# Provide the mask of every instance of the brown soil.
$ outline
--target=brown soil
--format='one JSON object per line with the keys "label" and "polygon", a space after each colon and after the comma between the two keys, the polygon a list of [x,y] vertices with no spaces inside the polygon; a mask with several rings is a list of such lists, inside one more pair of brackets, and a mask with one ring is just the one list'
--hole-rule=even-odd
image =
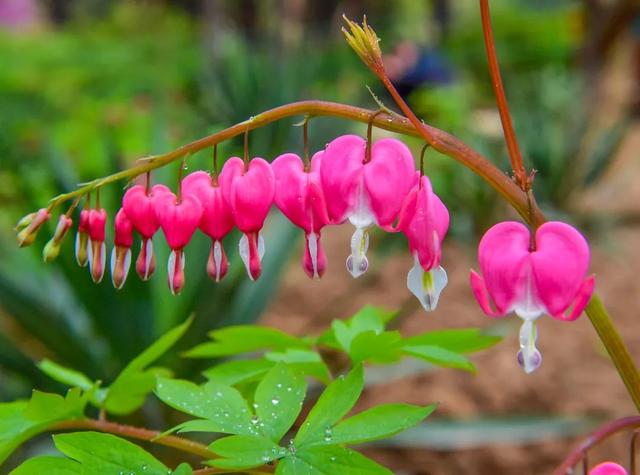
{"label": "brown soil", "polygon": [[[437,401],[441,404],[432,418],[472,418],[482,416],[543,415],[596,416],[608,420],[634,414],[634,408],[587,317],[583,316],[571,324],[544,317],[539,323],[539,345],[544,357],[542,368],[530,375],[525,375],[514,361],[517,348],[517,318],[509,317],[502,321],[511,322],[507,338],[497,346],[473,356],[479,372],[475,375],[453,370],[439,370],[397,379],[368,389],[361,407],[388,402],[426,404]],[[319,282],[306,279],[298,260],[292,262],[285,275],[276,298],[264,318],[264,323],[298,334],[319,333],[334,318],[349,316],[366,303],[393,309],[402,308],[403,317],[399,326],[405,336],[432,329],[462,327],[485,327],[497,323],[482,314],[469,289],[468,280],[469,269],[475,266],[475,250],[449,240],[445,247],[443,262],[450,280],[436,312],[425,314],[405,287],[406,274],[412,262],[407,253],[396,253],[385,259],[370,251],[371,265],[367,275],[355,281],[343,268],[351,229],[346,225],[326,230],[323,237],[330,265],[326,276]],[[489,445],[449,452],[430,449],[372,449],[369,454],[391,468],[395,473],[451,475],[456,474],[548,474],[566,455],[578,439],[551,439],[544,442],[524,446],[515,444]],[[635,226],[616,230],[607,236],[607,241],[594,243],[592,270],[597,275],[597,291],[606,304],[635,359],[640,359],[640,333],[637,322],[640,305],[640,281],[636,276],[640,266],[640,229]],[[626,461],[627,439],[617,437],[589,455],[592,464],[605,457]]]}

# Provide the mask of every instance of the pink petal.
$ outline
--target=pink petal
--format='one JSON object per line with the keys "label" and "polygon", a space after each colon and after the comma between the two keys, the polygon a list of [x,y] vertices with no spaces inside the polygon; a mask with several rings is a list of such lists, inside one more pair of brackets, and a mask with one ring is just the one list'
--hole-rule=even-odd
{"label": "pink petal", "polygon": [[145,281],[149,279],[155,271],[156,261],[153,246],[153,242],[151,238],[143,238],[141,244],[141,248],[136,261],[136,271],[140,278]]}
{"label": "pink petal", "polygon": [[392,224],[396,219],[400,211],[405,198],[415,183],[415,164],[411,152],[405,144],[395,138],[385,138],[372,143],[371,160],[364,167],[364,183],[369,200],[369,207],[374,214],[378,225],[385,226]]}
{"label": "pink petal", "polygon": [[245,172],[243,160],[234,156],[226,162],[220,175],[220,184],[226,194],[226,198],[231,207],[232,214],[237,227],[244,233],[251,233],[258,232],[262,227],[273,201],[275,189],[273,170],[268,162],[261,158],[253,158]]}
{"label": "pink petal", "polygon": [[88,231],[91,241],[104,242],[105,238],[105,231],[107,216],[106,210],[102,208],[100,209],[93,209],[89,211],[88,227]]}
{"label": "pink petal", "polygon": [[627,475],[627,471],[621,465],[611,462],[604,462],[591,469],[588,475]]}
{"label": "pink petal", "polygon": [[595,277],[592,276],[584,280],[573,303],[573,307],[568,315],[564,312],[559,314],[551,314],[551,316],[557,319],[568,321],[572,321],[578,318],[588,303],[593,293],[595,286]]}
{"label": "pink petal", "polygon": [[325,197],[328,215],[332,222],[338,224],[345,220],[349,211],[353,209],[358,203],[363,175],[366,141],[357,135],[344,135],[335,139],[328,144],[323,154],[320,169],[321,186]]}
{"label": "pink petal", "polygon": [[133,226],[123,209],[120,209],[115,216],[114,225],[115,230],[114,235],[114,244],[117,246],[127,248],[131,248],[133,241]]}
{"label": "pink petal", "polygon": [[547,222],[538,228],[536,235],[536,250],[531,255],[532,271],[538,296],[546,308],[549,314],[554,315],[562,314],[571,305],[583,283],[589,265],[590,255],[588,244],[583,236],[574,228],[567,224],[559,222]]}
{"label": "pink petal", "polygon": [[505,314],[512,310],[517,301],[521,297],[526,286],[529,270],[529,248],[530,234],[528,228],[519,222],[508,221],[496,224],[485,233],[479,244],[478,256],[481,272],[483,276],[487,291],[493,300],[498,314]]}
{"label": "pink petal", "polygon": [[154,208],[156,215],[170,248],[176,250],[184,248],[189,242],[197,228],[202,214],[202,206],[197,198],[192,195],[183,196],[181,201],[177,204],[177,197],[172,193],[162,193],[153,197]]}
{"label": "pink petal", "polygon": [[228,271],[229,263],[228,265],[228,260],[221,242],[219,241],[213,241],[207,264],[207,272],[209,276],[213,281],[218,282],[224,278]]}
{"label": "pink petal", "polygon": [[182,186],[183,194],[191,194],[198,198],[202,205],[203,209],[202,216],[199,225],[200,229],[214,241],[221,241],[232,229],[234,225],[233,216],[229,205],[224,197],[224,192],[219,183],[215,185],[207,172],[199,171],[190,174],[182,180]]}
{"label": "pink petal", "polygon": [[486,314],[492,317],[500,317],[506,315],[506,313],[498,313],[492,309],[489,299],[490,298],[486,288],[485,283],[481,276],[476,273],[475,271],[471,270],[470,277],[470,282],[473,293],[480,306],[485,313]]}
{"label": "pink petal", "polygon": [[[135,230],[144,238],[150,238],[158,230],[159,226],[153,207],[151,195],[147,195],[145,186],[139,185],[135,185],[127,190],[122,201],[122,206],[127,216],[132,223]],[[156,184],[153,188],[156,194],[170,192],[167,188]]]}

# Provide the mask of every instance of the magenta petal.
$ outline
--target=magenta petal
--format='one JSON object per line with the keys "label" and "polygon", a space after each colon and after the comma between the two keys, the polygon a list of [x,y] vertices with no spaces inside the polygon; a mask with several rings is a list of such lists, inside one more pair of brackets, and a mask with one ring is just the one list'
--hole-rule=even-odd
{"label": "magenta petal", "polygon": [[234,225],[233,215],[231,209],[224,196],[224,192],[221,186],[213,183],[211,177],[205,172],[199,171],[190,174],[182,180],[182,186],[183,194],[191,194],[198,198],[203,208],[202,216],[199,225],[200,229],[214,241],[221,241],[232,229]]}
{"label": "magenta petal", "polygon": [[604,462],[594,467],[589,473],[589,475],[626,475],[629,473],[622,466],[616,463],[612,462]]}
{"label": "magenta petal", "polygon": [[93,209],[89,211],[88,222],[88,231],[91,241],[100,242],[104,242],[105,238],[105,231],[107,216],[106,210],[102,208],[100,209]]}
{"label": "magenta petal", "polygon": [[170,248],[174,250],[181,249],[187,245],[197,228],[202,214],[202,207],[198,199],[192,195],[183,196],[181,201],[177,204],[177,197],[172,193],[164,193],[153,197],[153,202],[156,215]]}
{"label": "magenta petal", "polygon": [[131,248],[133,241],[133,225],[122,208],[117,213],[114,220],[114,244],[117,246],[127,248]]}
{"label": "magenta petal", "polygon": [[373,143],[371,151],[371,160],[364,167],[364,183],[369,200],[369,206],[375,217],[378,225],[385,226],[392,224],[398,216],[405,198],[415,183],[415,164],[411,152],[405,144],[395,138],[385,138]]}
{"label": "magenta petal", "polygon": [[593,293],[595,286],[595,277],[591,276],[583,281],[575,299],[570,313],[568,314],[565,312],[558,314],[550,314],[554,318],[566,321],[572,321],[578,318],[588,303]]}
{"label": "magenta petal", "polygon": [[180,294],[184,286],[185,281],[184,266],[185,268],[184,251],[181,249],[174,249],[170,254],[168,261],[168,284],[173,295],[177,295]]}
{"label": "magenta petal", "polygon": [[262,227],[273,201],[275,189],[273,170],[268,162],[261,158],[254,158],[250,162],[247,170],[245,172],[243,161],[237,157],[233,157],[226,162],[220,175],[220,184],[226,194],[227,201],[230,205],[234,220],[238,229],[244,233],[254,233],[259,231]]}
{"label": "magenta petal", "polygon": [[360,198],[364,165],[366,141],[357,135],[344,135],[335,139],[328,144],[323,154],[320,169],[320,176],[322,188],[326,201],[328,215],[332,222],[338,224],[345,220],[348,212],[356,206]]}
{"label": "magenta petal", "polygon": [[563,313],[572,303],[581,286],[589,266],[590,254],[588,245],[585,239],[576,229],[569,225],[561,222],[547,222],[538,228],[536,235],[536,250],[531,255],[532,271],[539,298],[545,306],[549,314],[556,315]]}
{"label": "magenta petal", "polygon": [[471,270],[470,277],[470,282],[473,293],[484,313],[492,317],[500,317],[505,315],[507,313],[499,313],[493,310],[490,303],[488,293],[484,281],[481,276],[476,273],[475,271]]}
{"label": "magenta petal", "polygon": [[213,281],[218,282],[224,278],[228,271],[229,263],[228,265],[228,260],[221,242],[219,241],[213,241],[207,264],[207,273]]}
{"label": "magenta petal", "polygon": [[[132,223],[136,231],[144,238],[150,238],[158,229],[159,225],[153,207],[151,195],[147,195],[146,188],[140,185],[135,185],[127,190],[122,201],[122,206],[127,216]],[[160,193],[170,190],[164,188],[156,188],[162,185],[157,185],[153,188]]]}
{"label": "magenta petal", "polygon": [[478,255],[480,267],[488,293],[493,298],[498,314],[503,314],[512,310],[518,299],[522,296],[522,292],[526,285],[529,269],[529,246],[530,236],[528,228],[519,222],[508,221],[496,224],[486,232],[480,241]]}

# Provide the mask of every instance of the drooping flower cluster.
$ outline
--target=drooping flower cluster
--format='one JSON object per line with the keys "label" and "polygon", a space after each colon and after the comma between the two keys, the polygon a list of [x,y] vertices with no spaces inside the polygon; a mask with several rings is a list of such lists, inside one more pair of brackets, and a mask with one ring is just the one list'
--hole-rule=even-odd
{"label": "drooping flower cluster", "polygon": [[[321,229],[328,225],[337,225],[349,220],[356,228],[351,241],[351,252],[345,265],[355,278],[367,271],[368,229],[375,225],[386,231],[404,233],[415,263],[407,278],[407,285],[428,311],[434,309],[447,280],[445,271],[440,267],[441,245],[449,225],[449,212],[433,191],[429,179],[416,170],[415,161],[408,147],[398,140],[387,138],[371,143],[356,135],[344,135],[333,140],[307,164],[296,154],[286,153],[276,158],[272,164],[261,158],[246,160],[235,157],[228,159],[217,177],[202,171],[193,172],[182,179],[175,194],[161,183],[151,187],[137,184],[127,190],[114,220],[114,246],[111,254],[110,265],[113,285],[119,289],[125,284],[131,263],[131,250],[136,232],[141,238],[141,247],[136,260],[136,271],[142,280],[150,279],[156,267],[153,245],[153,236],[161,230],[171,251],[168,263],[168,282],[172,293],[177,294],[184,288],[185,248],[198,228],[213,242],[206,267],[209,276],[217,282],[224,278],[230,265],[223,246],[223,239],[234,227],[243,233],[237,248],[251,280],[257,279],[261,275],[265,244],[261,231],[273,203],[294,224],[305,232],[305,249],[302,261],[304,270],[312,278],[321,278],[327,267],[327,259],[321,243]],[[99,206],[81,210],[75,249],[78,263],[83,266],[88,264],[93,281],[98,282],[103,278],[106,260],[105,235],[107,212]],[[24,219],[18,240],[24,245],[32,242],[38,229],[49,217],[49,210],[42,210]],[[51,246],[58,250],[61,239],[71,225],[71,219],[64,216]]]}
{"label": "drooping flower cluster", "polygon": [[594,291],[595,281],[594,276],[586,277],[590,258],[589,247],[584,237],[574,228],[562,222],[547,222],[540,226],[533,237],[527,227],[517,222],[502,222],[489,229],[480,241],[478,256],[482,276],[471,270],[471,286],[474,294],[483,311],[491,317],[501,317],[513,312],[523,320],[519,338],[520,350],[517,356],[518,362],[528,374],[540,366],[542,358],[536,346],[537,332],[534,322],[545,313],[558,320],[571,321],[579,317]]}

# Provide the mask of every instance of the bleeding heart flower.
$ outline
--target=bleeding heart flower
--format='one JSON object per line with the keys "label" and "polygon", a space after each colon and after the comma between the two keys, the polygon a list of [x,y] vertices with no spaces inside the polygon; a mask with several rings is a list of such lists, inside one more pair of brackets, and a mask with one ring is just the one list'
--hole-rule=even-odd
{"label": "bleeding heart flower", "polygon": [[447,232],[449,224],[449,214],[447,208],[433,191],[430,181],[427,176],[422,176],[419,182],[412,189],[407,196],[400,214],[397,229],[403,232],[407,237],[410,251],[414,258],[414,266],[409,272],[407,278],[407,285],[410,291],[415,295],[426,310],[430,311],[436,308],[441,292],[447,284],[448,280],[446,272],[440,265],[441,251],[441,244]]}
{"label": "bleeding heart flower", "polygon": [[89,238],[89,217],[90,209],[83,209],[80,213],[78,228],[75,241],[75,256],[78,264],[82,267],[86,266],[88,263],[90,251]]}
{"label": "bleeding heart flower", "polygon": [[154,196],[165,193],[172,193],[165,185],[154,185],[148,194],[146,187],[139,185],[135,185],[127,190],[122,201],[122,207],[126,215],[131,222],[134,228],[142,237],[141,249],[136,262],[136,271],[142,280],[148,280],[155,271],[155,259],[152,238],[160,226],[156,216],[152,201]]}
{"label": "bleeding heart flower", "polygon": [[17,239],[19,247],[25,247],[31,245],[34,241],[40,228],[51,217],[48,209],[43,208],[24,217],[17,223],[15,228],[18,232]]}
{"label": "bleeding heart flower", "polygon": [[605,462],[598,465],[589,471],[589,475],[628,475],[628,472],[620,465],[616,463],[612,462]]}
{"label": "bleeding heart flower", "polygon": [[89,263],[90,273],[92,278],[95,283],[99,283],[102,279],[104,275],[106,259],[105,232],[107,214],[105,209],[101,208],[99,209],[92,209],[89,211],[88,222],[89,246],[90,246]]}
{"label": "bleeding heart flower", "polygon": [[325,199],[320,182],[320,169],[323,152],[318,152],[312,158],[309,171],[306,171],[302,160],[299,156],[292,153],[286,153],[276,158],[272,164],[275,177],[275,195],[274,200],[277,206],[281,211],[291,222],[305,231],[305,251],[303,259],[303,266],[307,274],[312,278],[320,278],[326,269],[326,257],[320,242],[320,230],[330,222],[326,209]]}
{"label": "bleeding heart flower", "polygon": [[211,238],[212,244],[207,265],[207,273],[215,282],[219,282],[226,274],[228,270],[228,260],[221,240],[232,230],[234,223],[233,216],[229,205],[224,197],[225,192],[218,180],[213,180],[209,174],[203,171],[197,171],[186,176],[182,182],[182,194],[194,194],[202,204],[203,211],[199,226],[202,231]]}
{"label": "bleeding heart flower", "polygon": [[183,195],[180,201],[171,191],[154,194],[153,199],[153,204],[158,221],[162,229],[168,244],[172,251],[169,257],[168,266],[168,282],[172,293],[176,295],[180,293],[184,285],[184,248],[189,242],[197,228],[202,215],[202,206],[199,200],[192,194]]}
{"label": "bleeding heart flower", "polygon": [[347,260],[347,268],[355,278],[367,271],[368,263],[366,255],[369,239],[366,229],[374,223],[386,229],[390,228],[400,212],[404,199],[416,181],[415,166],[411,152],[403,143],[395,139],[388,138],[377,141],[371,147],[370,161],[366,162],[366,140],[354,135],[344,135],[330,142],[324,151],[320,173],[322,187],[326,201],[328,214],[333,223],[340,223],[347,219],[355,226],[356,230],[351,240],[351,254]]}
{"label": "bleeding heart flower", "polygon": [[[593,276],[585,278],[589,266],[590,252],[585,238],[573,227],[561,222],[548,222],[539,227],[532,242],[529,229],[519,222],[502,222],[489,229],[480,241],[478,257],[483,277],[471,270],[471,285],[474,294],[484,312],[489,316],[500,317],[514,311],[524,322],[520,331],[520,350],[517,360],[528,374],[541,365],[541,355],[535,345],[537,334],[534,323],[537,318],[544,313],[561,320],[570,321],[578,318],[587,304],[594,290],[595,280]],[[491,306],[490,299],[495,307],[494,311]]]}
{"label": "bleeding heart flower", "polygon": [[120,209],[115,217],[114,224],[115,231],[114,236],[114,247],[111,254],[110,265],[113,286],[117,289],[121,289],[127,278],[131,261],[131,247],[133,243],[133,226],[123,209]]}
{"label": "bleeding heart flower", "polygon": [[43,250],[43,260],[48,263],[57,258],[59,254],[61,244],[68,231],[71,227],[73,223],[72,219],[63,213],[59,218],[53,237],[48,241]]}
{"label": "bleeding heart flower", "polygon": [[232,157],[224,165],[219,177],[220,185],[225,193],[225,199],[229,203],[236,226],[244,234],[239,243],[239,252],[249,275],[253,281],[261,275],[261,261],[265,251],[264,240],[260,232],[274,199],[275,188],[273,171],[269,163],[261,158],[255,158],[250,161],[246,170],[243,160],[237,157]]}

